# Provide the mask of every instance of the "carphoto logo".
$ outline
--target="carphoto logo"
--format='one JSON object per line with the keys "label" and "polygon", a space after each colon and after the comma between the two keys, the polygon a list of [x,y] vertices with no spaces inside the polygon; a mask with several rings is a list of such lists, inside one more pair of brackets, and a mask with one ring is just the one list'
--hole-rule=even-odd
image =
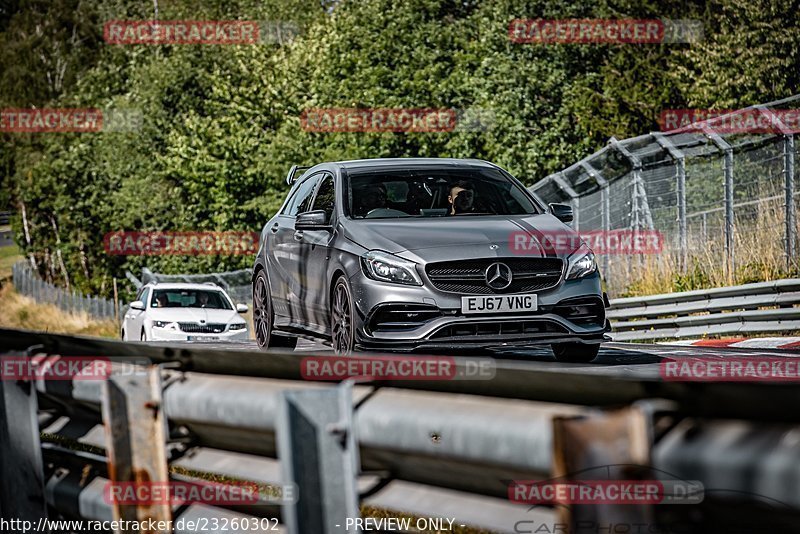
{"label": "carphoto logo", "polygon": [[660,375],[664,381],[703,382],[800,382],[800,359],[792,358],[764,357],[728,357],[724,358],[712,357],[689,357],[685,358],[662,360],[660,364]]}
{"label": "carphoto logo", "polygon": [[681,109],[663,110],[659,118],[659,125],[662,131],[699,131],[712,130],[717,133],[724,134],[751,133],[770,133],[775,134],[800,132],[800,109],[762,109],[725,110]]}
{"label": "carphoto logo", "polygon": [[538,255],[559,254],[568,254],[577,250],[583,242],[597,255],[629,255],[658,254],[663,250],[664,236],[656,230],[621,230],[578,232],[555,231],[537,232],[516,231],[509,234],[509,247],[512,253],[521,255],[530,254]]}
{"label": "carphoto logo", "polygon": [[104,247],[107,254],[112,255],[139,255],[143,256],[162,255],[253,255],[257,253],[259,242],[259,233],[242,231],[227,231],[169,232],[165,231],[143,232],[122,232],[108,232],[104,237]]}
{"label": "carphoto logo", "polygon": [[140,110],[132,109],[109,109],[105,110],[94,108],[44,108],[42,109],[6,109],[0,110],[0,132],[19,133],[63,133],[72,132],[83,133],[136,131],[140,129],[142,124],[142,114]]}
{"label": "carphoto logo", "polygon": [[134,374],[141,372],[142,368],[152,363],[145,358],[117,358],[90,356],[51,356],[39,355],[34,357],[20,356],[0,356],[0,379],[7,381],[14,381],[21,380],[25,381],[42,380],[48,381],[69,380],[91,381],[96,380],[105,380],[112,375]]}
{"label": "carphoto logo", "polygon": [[178,506],[186,504],[231,505],[246,505],[259,503],[259,487],[256,483],[234,481],[223,483],[208,482],[204,481],[192,482],[171,481],[167,482],[144,482],[106,482],[104,489],[104,499],[107,504],[118,505],[142,506],[163,505]]}
{"label": "carphoto logo", "polygon": [[495,375],[495,363],[493,358],[479,358],[464,360],[460,365],[453,357],[421,356],[312,356],[301,359],[301,375],[304,379],[321,381],[353,379],[368,380],[491,380]]}
{"label": "carphoto logo", "polygon": [[647,44],[670,43],[692,43],[701,41],[703,36],[702,22],[693,20],[641,19],[513,19],[509,25],[508,32],[511,42],[521,44]]}
{"label": "carphoto logo", "polygon": [[204,21],[188,20],[110,20],[104,26],[104,39],[107,44],[122,45],[245,45],[264,43],[284,43],[290,41],[299,34],[299,28],[295,23],[286,21],[272,21],[210,20]]}
{"label": "carphoto logo", "polygon": [[703,485],[698,481],[658,480],[548,480],[546,481],[514,481],[508,488],[508,499],[515,503],[545,505],[645,505],[668,504],[697,504],[703,501]]}

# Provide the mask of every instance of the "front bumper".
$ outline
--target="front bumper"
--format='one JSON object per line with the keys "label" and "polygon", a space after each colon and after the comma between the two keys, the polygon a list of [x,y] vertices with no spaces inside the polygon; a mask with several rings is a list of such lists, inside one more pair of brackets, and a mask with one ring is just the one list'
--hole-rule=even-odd
{"label": "front bumper", "polygon": [[151,327],[148,339],[154,341],[187,341],[210,342],[241,341],[246,341],[250,339],[249,328],[241,330],[227,331],[219,333],[192,333],[169,329]]}
{"label": "front bumper", "polygon": [[[439,291],[426,286],[406,286],[374,281],[357,272],[350,280],[358,316],[356,334],[356,346],[363,350],[397,350],[401,351],[496,347],[574,342],[581,343],[597,343],[610,340],[605,334],[610,331],[610,325],[605,316],[605,304],[598,273],[585,278],[563,282],[551,289],[537,293],[538,307],[537,312],[465,315],[461,313],[461,295]],[[590,307],[593,313],[586,316],[572,315],[567,309],[581,305]]]}

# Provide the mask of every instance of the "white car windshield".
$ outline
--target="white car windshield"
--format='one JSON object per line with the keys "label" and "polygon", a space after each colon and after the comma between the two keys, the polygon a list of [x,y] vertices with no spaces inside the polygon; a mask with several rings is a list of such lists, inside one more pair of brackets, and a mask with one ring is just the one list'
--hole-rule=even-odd
{"label": "white car windshield", "polygon": [[195,308],[218,309],[229,310],[233,309],[229,301],[222,292],[215,290],[191,289],[156,289],[153,293],[150,304],[151,308]]}

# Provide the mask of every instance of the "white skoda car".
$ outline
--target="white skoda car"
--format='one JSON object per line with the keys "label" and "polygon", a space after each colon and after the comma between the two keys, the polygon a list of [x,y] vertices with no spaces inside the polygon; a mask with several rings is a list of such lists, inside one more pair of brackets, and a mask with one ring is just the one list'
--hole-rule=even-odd
{"label": "white skoda car", "polygon": [[245,320],[240,314],[249,311],[246,304],[235,305],[223,289],[213,284],[167,283],[151,283],[142,286],[124,316],[121,329],[122,340],[159,341],[208,341],[219,342],[232,340],[245,341],[249,339],[249,329]]}

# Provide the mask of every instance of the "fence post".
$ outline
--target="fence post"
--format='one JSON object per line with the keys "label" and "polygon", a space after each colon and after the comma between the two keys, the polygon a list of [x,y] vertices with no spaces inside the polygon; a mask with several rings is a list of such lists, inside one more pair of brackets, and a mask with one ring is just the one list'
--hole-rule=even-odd
{"label": "fence post", "polygon": [[660,146],[666,150],[670,157],[675,163],[676,168],[677,184],[676,189],[678,214],[679,232],[680,266],[684,273],[688,268],[688,231],[686,197],[686,166],[684,153],[677,148],[664,134],[658,132],[652,134]]}
{"label": "fence post", "polygon": [[[5,366],[14,364],[18,370],[20,365],[31,362],[29,356],[5,354],[0,357],[0,363],[4,368],[0,382],[0,517],[31,521],[35,526],[43,518],[47,518],[44,491],[44,475],[38,421],[38,405],[35,386],[31,380],[10,380]],[[31,378],[22,376],[28,374],[27,369],[23,367],[22,372],[10,370],[13,374],[22,378]]]}
{"label": "fence post", "polygon": [[285,483],[294,483],[298,488],[299,498],[294,502],[288,502],[283,504],[283,519],[290,534],[301,534],[309,532],[324,534],[339,532],[345,528],[347,518],[359,517],[358,496],[356,485],[356,478],[359,468],[359,460],[353,425],[352,384],[346,381],[338,387],[315,390],[285,391],[282,396],[277,429],[277,447]]}
{"label": "fence post", "polygon": [[796,210],[794,200],[795,145],[793,131],[786,126],[772,111],[763,106],[756,106],[760,113],[766,116],[774,127],[779,130],[783,137],[784,182],[785,222],[785,253],[787,269],[791,268],[795,253],[796,237]]}
{"label": "fence post", "polygon": [[[169,479],[166,449],[166,423],[163,412],[161,372],[158,367],[152,366],[146,370],[129,374],[109,376],[103,386],[103,418],[107,433],[108,474],[111,484],[151,484],[160,490],[168,490]],[[130,521],[147,521],[151,518],[155,522],[172,520],[170,504],[166,501],[143,504],[126,504],[112,503],[115,519]],[[121,530],[120,532],[139,532],[132,530]],[[153,532],[169,532],[165,530]]]}
{"label": "fence post", "polygon": [[579,230],[579,196],[570,185],[563,174],[564,173],[556,173],[553,177],[554,182],[570,197],[573,205],[573,227],[575,230]]}
{"label": "fence post", "polygon": [[733,283],[735,271],[734,230],[734,209],[733,205],[734,187],[733,179],[734,165],[734,160],[733,149],[730,144],[720,137],[711,127],[706,125],[703,130],[704,133],[724,155],[723,169],[724,175],[724,193],[725,223],[724,227],[725,245],[726,268],[728,283]]}

